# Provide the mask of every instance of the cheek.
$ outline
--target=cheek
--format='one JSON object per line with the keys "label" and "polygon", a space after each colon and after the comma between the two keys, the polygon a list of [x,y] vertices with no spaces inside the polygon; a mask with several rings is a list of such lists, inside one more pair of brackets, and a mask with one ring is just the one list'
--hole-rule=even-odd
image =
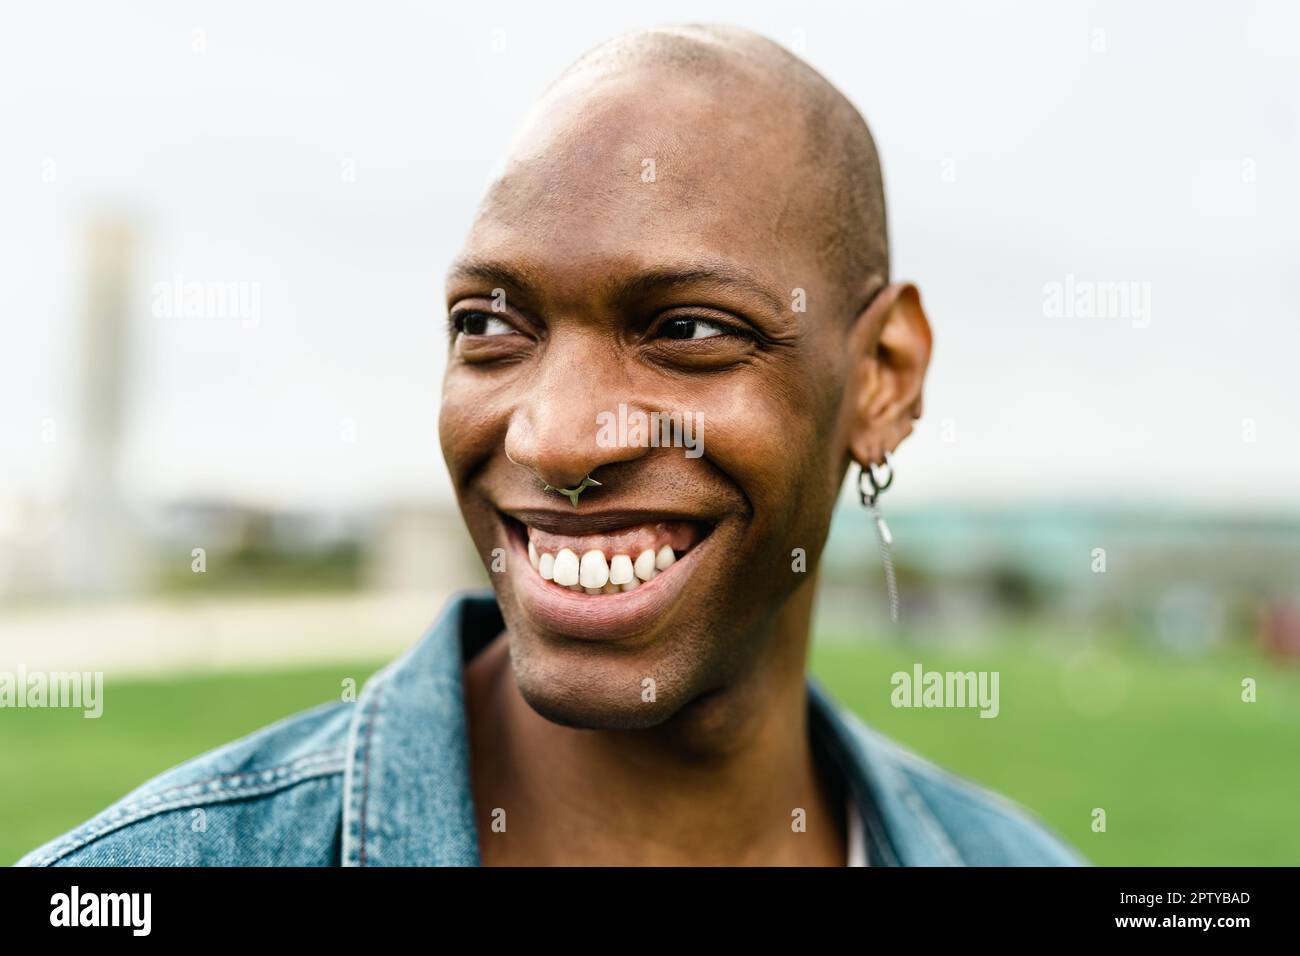
{"label": "cheek", "polygon": [[486,386],[472,377],[453,370],[448,372],[445,380],[438,422],[439,438],[444,458],[454,483],[490,454],[504,442],[505,414],[492,398],[501,391]]}
{"label": "cheek", "polygon": [[737,484],[753,504],[755,523],[775,529],[788,525],[819,497],[826,483],[826,445],[831,427],[818,397],[804,390],[794,392],[756,383],[753,387],[731,389],[727,394],[717,396],[705,412],[705,456]]}

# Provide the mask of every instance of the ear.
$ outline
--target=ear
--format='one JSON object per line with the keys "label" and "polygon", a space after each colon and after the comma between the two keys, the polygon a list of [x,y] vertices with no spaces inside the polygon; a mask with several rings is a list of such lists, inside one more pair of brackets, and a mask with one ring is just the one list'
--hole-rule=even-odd
{"label": "ear", "polygon": [[883,463],[885,453],[892,452],[912,432],[912,422],[921,416],[923,384],[931,353],[932,335],[917,288],[910,283],[894,283],[882,289],[856,319],[849,340],[854,366],[849,379],[847,399],[850,404],[849,450],[859,465]]}

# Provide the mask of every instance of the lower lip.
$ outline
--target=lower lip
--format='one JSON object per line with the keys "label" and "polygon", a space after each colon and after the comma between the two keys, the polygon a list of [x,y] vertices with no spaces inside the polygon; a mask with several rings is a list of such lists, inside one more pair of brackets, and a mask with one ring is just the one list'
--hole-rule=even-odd
{"label": "lower lip", "polygon": [[515,592],[524,615],[541,631],[585,641],[606,642],[625,640],[652,631],[665,620],[668,610],[681,596],[698,552],[709,546],[712,535],[699,542],[667,569],[631,591],[612,594],[590,595],[576,592],[544,580],[531,565],[524,547],[511,535],[518,559],[510,563],[516,572],[513,576],[518,585]]}

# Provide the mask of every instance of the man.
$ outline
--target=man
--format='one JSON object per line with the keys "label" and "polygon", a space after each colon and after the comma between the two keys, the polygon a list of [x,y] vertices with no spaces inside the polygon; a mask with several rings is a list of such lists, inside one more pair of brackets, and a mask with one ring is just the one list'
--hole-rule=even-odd
{"label": "man", "polygon": [[837,706],[805,675],[817,563],[847,470],[880,463],[909,433],[920,410],[932,336],[915,287],[890,281],[883,194],[872,136],[853,106],[810,67],[771,42],[736,29],[687,27],[620,37],[584,57],[545,94],[489,190],[447,283],[451,346],[439,425],[443,450],[466,523],[492,575],[495,596],[460,597],[416,648],[369,683],[359,700],[305,712],[161,776],[83,827],[26,857],[25,863],[875,865],[1079,863],[1074,853],[1016,808],[907,754]]}

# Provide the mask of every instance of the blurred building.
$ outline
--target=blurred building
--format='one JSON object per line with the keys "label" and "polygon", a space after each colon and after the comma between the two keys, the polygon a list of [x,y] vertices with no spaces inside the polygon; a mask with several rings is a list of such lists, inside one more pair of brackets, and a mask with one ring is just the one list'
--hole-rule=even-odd
{"label": "blurred building", "polygon": [[[1300,600],[1300,520],[1293,516],[1235,516],[1169,509],[1072,505],[995,508],[948,506],[889,514],[905,615],[912,624],[936,634],[961,635],[1001,627],[1008,618],[1039,616],[1064,631],[1102,631],[1139,634],[1171,651],[1193,653],[1213,647],[1230,635],[1254,635],[1266,617],[1273,632],[1286,633],[1288,617],[1276,609]],[[836,627],[863,628],[863,622],[879,622],[884,603],[883,579],[873,526],[867,514],[845,508],[837,514],[823,568],[826,595],[821,614]],[[1276,637],[1269,646],[1284,646],[1288,639]],[[867,629],[888,632],[878,623]]]}

